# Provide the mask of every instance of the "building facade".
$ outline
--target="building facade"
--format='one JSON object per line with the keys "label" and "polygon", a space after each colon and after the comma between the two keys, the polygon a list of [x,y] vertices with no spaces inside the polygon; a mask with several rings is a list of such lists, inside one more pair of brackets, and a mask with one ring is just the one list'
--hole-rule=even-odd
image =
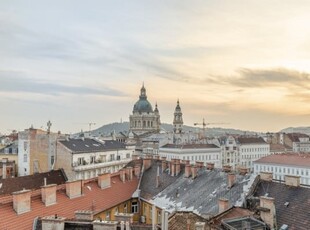
{"label": "building facade", "polygon": [[146,90],[144,86],[144,84],[140,90],[140,94],[139,99],[135,104],[133,108],[133,112],[131,116],[129,117],[130,123],[130,130],[138,135],[150,132],[159,132],[160,130],[160,116],[157,104],[155,105],[155,109],[153,110],[152,106],[148,100],[147,99]]}
{"label": "building facade", "polygon": [[215,168],[216,167],[220,167],[222,166],[221,161],[221,148],[213,144],[180,144],[182,145],[174,144],[169,144],[162,146],[159,150],[159,156],[161,157],[165,157],[169,161],[172,159],[189,160],[191,164],[193,164],[197,161],[200,161],[206,163],[214,163]]}
{"label": "building facade", "polygon": [[47,132],[43,130],[31,128],[24,131],[19,132],[18,137],[18,175],[20,176],[31,175],[35,173],[40,173],[49,171],[53,169],[55,160],[56,148],[56,142],[59,134]]}
{"label": "building facade", "polygon": [[254,161],[254,174],[260,174],[260,172],[271,172],[273,175],[273,179],[276,180],[284,181],[286,175],[292,176],[296,176],[300,177],[300,183],[306,185],[310,185],[310,158],[309,154],[276,154],[267,156],[258,160]]}
{"label": "building facade", "polygon": [[68,176],[69,180],[86,179],[94,178],[100,174],[106,172],[116,172],[130,162],[133,154],[134,150],[126,148],[125,144],[117,141],[111,140],[101,141],[89,138],[85,138],[73,139],[68,138],[64,140],[59,140],[57,145],[56,168],[63,168]]}

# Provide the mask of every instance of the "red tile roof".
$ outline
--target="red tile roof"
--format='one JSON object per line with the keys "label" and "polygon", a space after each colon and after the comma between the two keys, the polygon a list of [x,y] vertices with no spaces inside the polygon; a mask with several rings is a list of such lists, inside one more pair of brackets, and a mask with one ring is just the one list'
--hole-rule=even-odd
{"label": "red tile roof", "polygon": [[83,190],[83,196],[73,199],[69,199],[66,194],[65,189],[59,190],[57,192],[57,204],[46,207],[41,200],[41,196],[31,197],[31,211],[20,215],[17,215],[13,208],[13,203],[0,204],[0,230],[4,229],[8,230],[15,229],[32,229],[33,221],[36,217],[43,217],[58,214],[56,215],[68,218],[73,218],[75,210],[91,210],[94,208],[95,213],[108,209],[117,205],[120,203],[130,199],[137,188],[138,184],[138,180],[135,176],[132,181],[121,182],[118,175],[111,177],[111,187],[104,189],[99,188],[96,181],[92,181],[84,185]]}
{"label": "red tile roof", "polygon": [[262,163],[273,164],[286,165],[301,166],[310,168],[310,154],[273,154],[275,155],[271,155],[267,156],[255,161],[255,163]]}

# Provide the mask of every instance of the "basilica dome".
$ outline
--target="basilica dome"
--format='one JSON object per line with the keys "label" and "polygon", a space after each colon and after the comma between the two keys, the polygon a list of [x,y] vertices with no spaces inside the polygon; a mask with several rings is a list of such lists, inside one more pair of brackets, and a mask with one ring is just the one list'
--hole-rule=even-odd
{"label": "basilica dome", "polygon": [[133,108],[133,112],[146,113],[152,113],[153,111],[152,107],[149,101],[147,100],[146,91],[144,87],[143,85],[140,91],[140,94],[139,99],[135,104]]}

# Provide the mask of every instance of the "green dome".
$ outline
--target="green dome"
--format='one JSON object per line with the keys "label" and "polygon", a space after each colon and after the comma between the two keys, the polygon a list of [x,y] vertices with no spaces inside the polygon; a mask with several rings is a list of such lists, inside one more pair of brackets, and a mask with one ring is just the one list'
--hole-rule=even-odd
{"label": "green dome", "polygon": [[152,107],[148,100],[147,101],[146,90],[144,86],[145,85],[143,85],[140,91],[140,94],[139,99],[135,104],[133,110],[133,112],[137,112],[141,113],[143,112],[152,113],[153,111]]}
{"label": "green dome", "polygon": [[141,99],[135,103],[133,110],[135,112],[145,112],[149,113],[153,112],[152,106],[151,105],[148,100],[144,99]]}

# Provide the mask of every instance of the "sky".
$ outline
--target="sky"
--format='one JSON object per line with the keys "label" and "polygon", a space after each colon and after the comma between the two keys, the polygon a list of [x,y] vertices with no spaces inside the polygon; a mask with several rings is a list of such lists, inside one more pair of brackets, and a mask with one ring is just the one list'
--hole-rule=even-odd
{"label": "sky", "polygon": [[105,124],[122,121],[128,121],[134,105],[138,98],[143,81],[147,92],[148,99],[154,108],[157,101],[162,123],[172,123],[174,111],[178,98],[182,109],[184,124],[191,125],[204,119],[209,123],[229,123],[224,125],[212,124],[208,127],[233,128],[266,132],[275,132],[290,126],[310,126],[310,0],[261,0],[257,1],[241,0],[228,1],[211,0],[129,1],[82,0],[24,1],[0,1],[0,133],[8,133],[12,130],[23,130],[32,126],[45,129],[48,119],[52,122],[51,130],[72,133],[89,128],[88,123],[97,123],[91,128],[98,128]]}

